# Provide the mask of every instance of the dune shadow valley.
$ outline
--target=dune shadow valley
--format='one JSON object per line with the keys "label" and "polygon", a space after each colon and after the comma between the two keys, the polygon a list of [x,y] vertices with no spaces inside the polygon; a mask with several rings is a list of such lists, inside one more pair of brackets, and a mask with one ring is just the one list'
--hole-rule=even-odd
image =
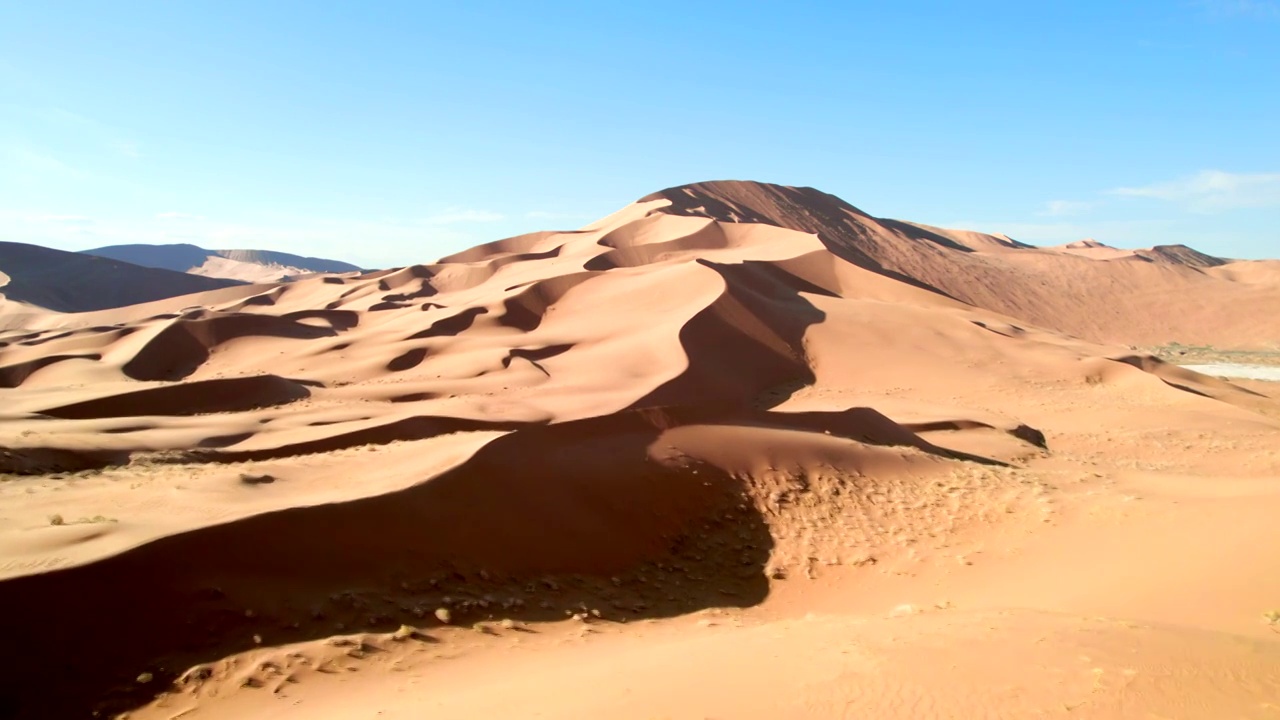
{"label": "dune shadow valley", "polygon": [[[1007,237],[875,217],[817,188],[717,180],[662,189],[576,230],[538,232],[489,242],[426,264],[370,271],[344,262],[262,251],[123,244],[81,254],[0,242],[0,626],[8,646],[0,678],[0,719],[695,718],[1079,718],[1280,719],[1280,384],[1264,368],[1280,366],[1280,260],[1234,260],[1175,244],[1132,250],[1084,241],[1042,248]],[[1264,369],[1239,379],[1205,373],[1233,358]]]}

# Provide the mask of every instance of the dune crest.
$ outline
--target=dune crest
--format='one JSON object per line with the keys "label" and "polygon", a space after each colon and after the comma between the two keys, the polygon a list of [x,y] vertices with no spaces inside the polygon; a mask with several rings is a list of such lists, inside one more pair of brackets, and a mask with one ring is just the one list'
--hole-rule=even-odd
{"label": "dune crest", "polygon": [[[992,548],[1052,521],[1056,505],[1103,491],[1090,433],[1111,432],[1135,449],[1165,426],[1232,429],[1263,445],[1280,434],[1280,413],[1268,394],[1171,366],[1120,345],[1181,341],[1242,345],[1280,341],[1280,286],[1269,266],[1240,266],[1175,246],[1102,262],[1100,243],[1042,250],[1002,237],[880,219],[813,188],[724,181],[665,189],[577,231],[536,233],[491,242],[424,265],[229,287],[113,309],[63,314],[25,306],[18,326],[0,333],[0,421],[6,432],[0,464],[13,517],[0,526],[0,603],[24,621],[8,636],[28,656],[0,679],[0,714],[23,718],[136,709],[170,686],[199,699],[202,687],[265,686],[267,676],[241,677],[229,658],[341,634],[390,632],[402,623],[543,622],[568,616],[614,622],[761,605],[783,582],[936,557],[963,568],[985,528]],[[1222,642],[1155,633],[1150,646],[1209,647],[1227,668],[1249,667]],[[1016,617],[996,625],[1057,629],[1073,638],[1084,621]],[[67,492],[19,494],[20,483],[66,482]],[[70,503],[121,508],[121,517],[60,509]],[[1007,628],[990,640],[999,648],[1022,647]],[[108,623],[78,611],[88,593]],[[43,641],[51,626],[65,631],[56,645]],[[1105,512],[1129,512],[1118,499]]]}

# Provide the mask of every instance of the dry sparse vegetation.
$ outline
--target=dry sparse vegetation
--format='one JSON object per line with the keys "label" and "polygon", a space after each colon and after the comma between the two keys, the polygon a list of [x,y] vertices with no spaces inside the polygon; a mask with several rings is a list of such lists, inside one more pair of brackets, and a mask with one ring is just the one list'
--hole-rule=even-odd
{"label": "dry sparse vegetation", "polygon": [[1171,342],[1164,345],[1141,348],[1137,350],[1148,353],[1166,361],[1182,365],[1193,364],[1233,363],[1255,365],[1280,365],[1280,350],[1268,349],[1230,349],[1218,348],[1211,345],[1185,345],[1178,342]]}
{"label": "dry sparse vegetation", "polygon": [[118,523],[118,519],[101,515],[97,515],[92,517],[82,517],[74,521],[69,522],[60,514],[54,514],[49,516],[49,524],[52,526],[57,526],[81,524],[95,524]]}
{"label": "dry sparse vegetation", "polygon": [[391,639],[397,641],[403,641],[417,638],[419,635],[419,631],[412,626],[402,624],[398,629],[391,634]]}

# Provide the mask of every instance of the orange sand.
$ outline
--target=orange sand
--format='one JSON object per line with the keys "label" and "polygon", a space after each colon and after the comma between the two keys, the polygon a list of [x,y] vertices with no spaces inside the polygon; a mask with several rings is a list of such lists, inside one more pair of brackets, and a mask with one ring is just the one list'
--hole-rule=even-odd
{"label": "orange sand", "polygon": [[1280,388],[1206,378],[1126,348],[1174,341],[1256,349],[1280,342],[1280,275],[1271,264],[1211,262],[1188,248],[1100,254],[1094,246],[1036,249],[1005,238],[873,218],[829,195],[808,189],[720,181],[663,190],[579,231],[524,235],[480,246],[429,265],[233,287],[70,315],[23,301],[0,305],[0,596],[14,661],[0,677],[0,717],[42,718],[130,712],[130,718],[439,717],[1280,717],[1280,626],[1263,615],[1280,607],[1274,548],[1280,547]]}

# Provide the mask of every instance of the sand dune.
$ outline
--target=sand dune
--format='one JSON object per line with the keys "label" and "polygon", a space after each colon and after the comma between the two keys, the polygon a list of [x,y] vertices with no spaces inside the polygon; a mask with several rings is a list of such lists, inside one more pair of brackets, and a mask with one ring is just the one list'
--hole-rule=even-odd
{"label": "sand dune", "polygon": [[[748,183],[706,183],[659,192],[646,200],[667,199],[673,204],[661,212],[698,216],[715,216],[769,224],[816,234],[833,254],[853,264],[940,292],[970,304],[1093,341],[1150,345],[1169,340],[1241,347],[1277,336],[1277,319],[1258,309],[1275,307],[1280,295],[1273,283],[1263,287],[1242,285],[1202,271],[1202,267],[1219,261],[1184,247],[1152,251],[1162,262],[1074,263],[1060,251],[1013,247],[1018,252],[991,252],[974,249],[912,224],[878,220],[834,197],[809,188],[788,188]],[[1242,307],[1238,315],[1223,314],[1205,305]],[[992,236],[984,245],[1008,250],[1008,243]]]}
{"label": "sand dune", "polygon": [[1121,260],[1160,263],[1202,269],[1218,267],[1232,263],[1233,261],[1208,255],[1184,245],[1158,245],[1148,248],[1126,250],[1113,247],[1092,239],[1086,239],[1050,248],[1057,251],[1091,259],[1108,261]]}
{"label": "sand dune", "polygon": [[[0,335],[1,602],[24,661],[0,677],[0,716],[65,717],[130,710],[134,717],[267,717],[287,695],[307,717],[349,717],[370,708],[405,717],[496,714],[520,696],[552,717],[704,715],[834,717],[848,707],[882,717],[1131,716],[1133,712],[1264,718],[1280,657],[1262,615],[1280,585],[1265,579],[1280,501],[1280,409],[1273,390],[1210,378],[1125,348],[1176,340],[1255,348],[1280,341],[1280,287],[1266,266],[1208,262],[1192,250],[1103,259],[1095,246],[1039,250],[1011,239],[880,219],[811,189],[719,181],[663,190],[577,231],[510,237],[419,266],[231,288],[70,315],[25,306]],[[1173,543],[1232,538],[1236,565],[1212,565],[1191,546],[1179,557],[1220,579],[1195,609],[1166,601],[1194,583],[1150,537]],[[1124,547],[1114,573],[1163,592],[1126,602],[1072,568],[1102,567],[1111,547]],[[390,670],[408,667],[433,691],[403,699]],[[591,692],[545,693],[548,677],[583,677]],[[487,692],[478,672],[512,674],[509,694]],[[620,657],[631,686],[596,676]],[[689,615],[719,618],[688,639]],[[1211,670],[1177,688],[1159,678]],[[755,690],[736,694],[721,680],[744,677]],[[404,623],[419,628],[418,640],[388,636]],[[698,667],[720,668],[702,683],[687,680]],[[1045,574],[1032,593],[1017,578]],[[529,659],[494,650],[522,645]],[[971,647],[991,660],[970,667]]]}
{"label": "sand dune", "polygon": [[1110,260],[1135,257],[1136,251],[1117,248],[1087,237],[1086,239],[1052,247],[1051,249],[1061,252],[1099,260]]}
{"label": "sand dune", "polygon": [[[406,672],[382,674],[363,688],[379,696],[403,698],[384,717],[472,718],[502,716],[514,707],[547,709],[559,717],[662,717],[803,718],[862,717],[958,718],[1041,717],[1207,717],[1205,707],[1229,717],[1262,717],[1273,704],[1277,669],[1276,644],[1124,622],[1031,613],[934,612],[903,617],[853,620],[845,616],[814,616],[729,626],[720,618],[685,623],[676,631],[546,643],[534,650],[515,644],[480,651],[423,673],[423,682],[411,685],[402,679]],[[314,705],[276,703],[278,718],[334,718],[358,716],[370,701],[342,687],[324,687]],[[255,711],[242,695],[223,706],[230,715]],[[565,678],[586,691],[565,692]]]}
{"label": "sand dune", "polygon": [[0,242],[0,267],[7,282],[0,283],[0,301],[14,302],[61,312],[80,312],[131,305],[239,284],[230,280],[198,277],[101,258],[20,243]]}
{"label": "sand dune", "polygon": [[151,244],[111,245],[82,252],[86,254],[114,259],[146,267],[159,268],[209,277],[224,278],[253,283],[275,282],[316,273],[341,273],[360,272],[360,267],[344,262],[271,251],[243,249],[223,250],[209,250],[188,244],[155,245]]}

